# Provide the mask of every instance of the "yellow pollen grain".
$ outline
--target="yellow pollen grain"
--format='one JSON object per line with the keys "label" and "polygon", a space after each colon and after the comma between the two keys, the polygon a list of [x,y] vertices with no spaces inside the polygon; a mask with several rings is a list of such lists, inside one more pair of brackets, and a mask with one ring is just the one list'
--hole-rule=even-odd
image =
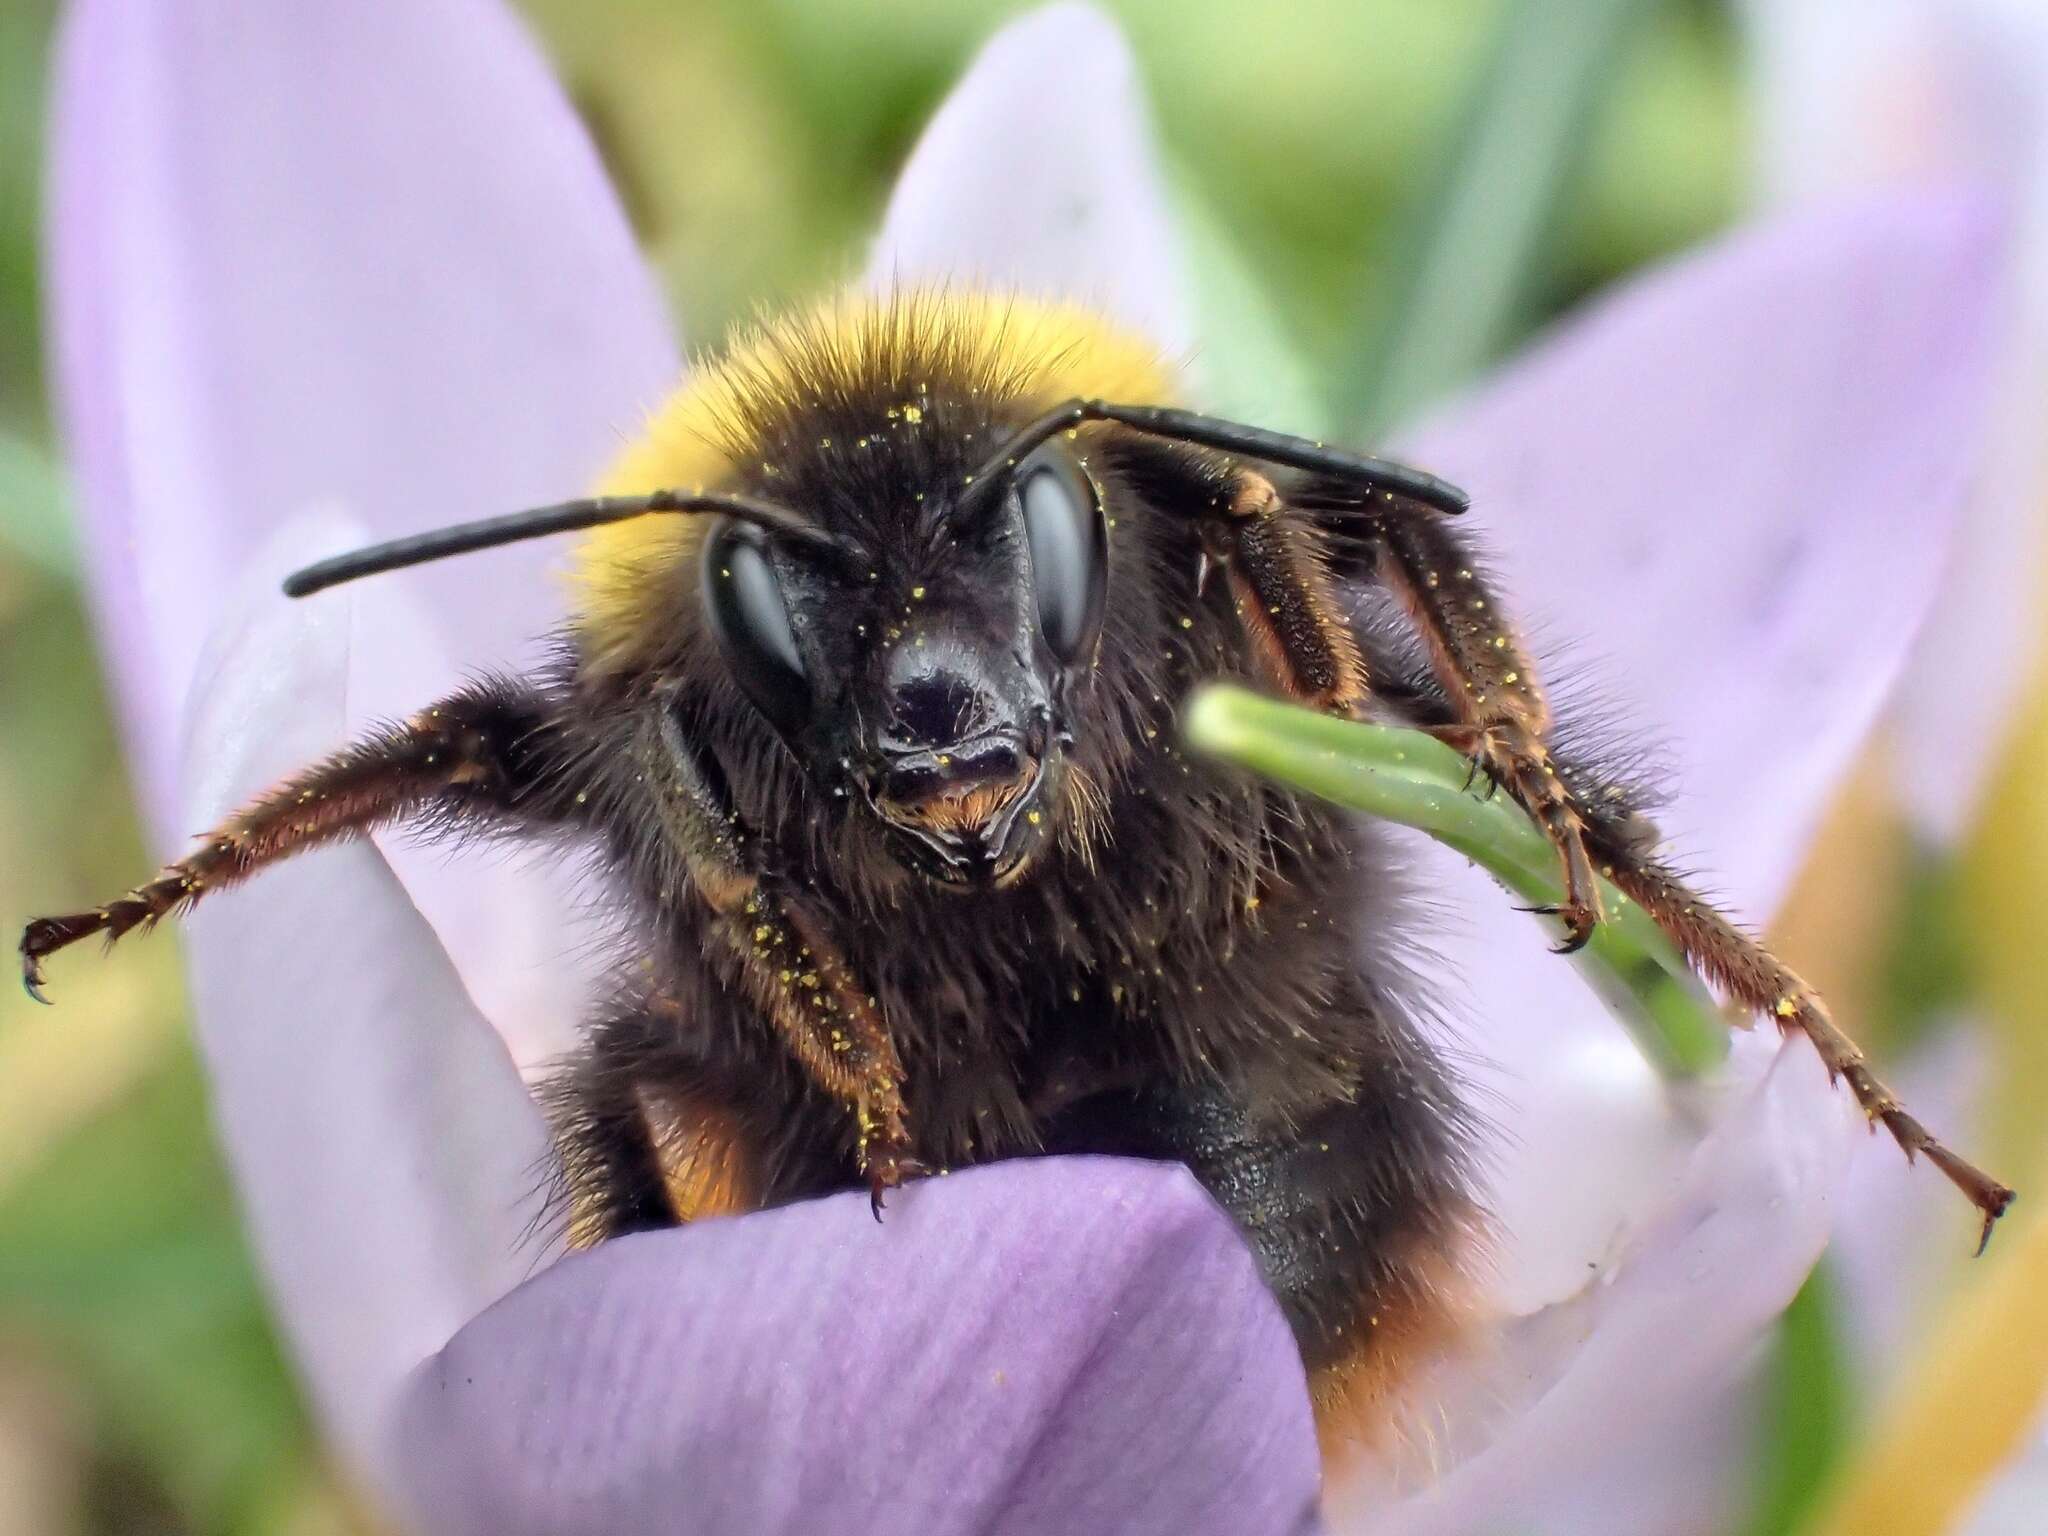
{"label": "yellow pollen grain", "polygon": [[1520,675],[1518,671],[1511,670],[1504,674],[1504,681],[1509,684],[1513,684],[1519,681]]}
{"label": "yellow pollen grain", "polygon": [[914,600],[922,600],[926,594],[926,587],[919,585],[911,588],[911,595]]}
{"label": "yellow pollen grain", "polygon": [[1029,824],[1033,826],[1039,826],[1042,822],[1042,814],[1038,811],[1034,809],[1026,813],[1026,819]]}
{"label": "yellow pollen grain", "polygon": [[907,404],[901,407],[903,420],[911,424],[917,424],[923,420],[923,411],[917,404]]}

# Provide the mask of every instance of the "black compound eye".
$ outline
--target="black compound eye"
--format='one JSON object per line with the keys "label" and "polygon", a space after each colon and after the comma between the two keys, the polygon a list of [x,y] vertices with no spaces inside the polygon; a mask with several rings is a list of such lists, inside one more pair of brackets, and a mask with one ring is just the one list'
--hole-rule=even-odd
{"label": "black compound eye", "polygon": [[781,587],[758,530],[747,524],[724,520],[706,543],[703,568],[706,603],[714,630],[735,679],[761,713],[786,734],[800,728],[809,712],[811,693]]}
{"label": "black compound eye", "polygon": [[1101,623],[1106,593],[1108,537],[1105,516],[1093,481],[1070,455],[1054,444],[1029,456],[1016,472],[1016,485],[1025,524],[1041,628],[1051,649],[1065,665],[1077,662],[1092,643]]}

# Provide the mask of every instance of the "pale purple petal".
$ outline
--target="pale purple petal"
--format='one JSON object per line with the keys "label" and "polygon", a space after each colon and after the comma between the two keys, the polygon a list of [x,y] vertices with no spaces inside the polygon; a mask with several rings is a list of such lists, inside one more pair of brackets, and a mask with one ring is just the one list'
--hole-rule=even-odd
{"label": "pale purple petal", "polygon": [[465,1329],[415,1383],[401,1427],[422,1527],[449,1536],[685,1531],[700,1536],[870,1530],[987,1536],[1086,1531],[1241,1536],[1313,1530],[1318,1462],[1302,1371],[1288,1330],[1234,1228],[1183,1169],[1102,1158],[1007,1162],[899,1191],[879,1227],[859,1194],[617,1241],[562,1262]]}
{"label": "pale purple petal", "polygon": [[[283,5],[257,0],[79,0],[68,20],[57,60],[51,184],[52,351],[80,497],[92,586],[145,799],[166,849],[190,832],[171,796],[180,705],[222,592],[271,529],[308,507],[339,508],[377,538],[581,493],[676,374],[676,351],[656,292],[584,133],[523,29],[496,0],[366,0],[346,6]],[[526,661],[561,609],[547,569],[560,547],[526,546],[383,580],[408,589],[441,643],[361,655],[347,702],[351,724],[420,706],[469,670]],[[393,854],[480,998],[529,1058],[560,1042],[544,1028],[575,989],[559,986],[563,900],[518,875]]]}
{"label": "pale purple petal", "polygon": [[1364,1485],[1346,1490],[1332,1508],[1333,1525],[1346,1532],[1441,1536],[1508,1529],[1540,1536],[1655,1536],[1700,1530],[1696,1513],[1641,1477],[1646,1450],[1653,1467],[1667,1465],[1672,1430],[1693,1428],[1702,1402],[1716,1401],[1735,1384],[1740,1366],[1804,1278],[1826,1242],[1848,1157],[1866,1131],[1854,1103],[1831,1087],[1811,1047],[1797,1040],[1775,1055],[1761,1081],[1688,1158],[1676,1196],[1638,1233],[1622,1261],[1577,1299],[1512,1324],[1499,1343],[1500,1361],[1484,1381],[1485,1401],[1451,1404],[1443,1451],[1454,1458],[1460,1437],[1485,1446],[1403,1501]]}
{"label": "pale purple petal", "polygon": [[2048,11],[2031,0],[1872,0],[1846,7],[1823,0],[1750,0],[1744,6],[1757,132],[1758,175],[1767,194],[1788,205],[1840,197],[1848,189],[1970,177],[2001,190],[2011,217],[2007,280],[1998,325],[2000,353],[1991,437],[1941,599],[1904,682],[1895,717],[1902,739],[1900,791],[1921,830],[1939,842],[1953,841],[1972,824],[1988,776],[2006,742],[2028,671],[2016,661],[2035,645],[2043,537],[2041,506],[2048,479],[2048,271]]}
{"label": "pale purple petal", "polygon": [[1561,331],[1408,446],[1413,455],[1474,493],[1472,517],[1527,624],[1564,660],[1549,670],[1570,685],[1574,664],[1588,675],[1586,705],[1615,723],[1626,747],[1653,747],[1669,765],[1678,796],[1658,820],[1741,916],[1766,918],[1790,879],[1827,797],[1873,725],[1929,612],[1984,439],[1982,418],[1995,344],[1989,330],[1998,254],[1993,223],[1976,200],[1931,195],[1888,198],[1747,233],[1631,285]]}
{"label": "pale purple petal", "polygon": [[867,268],[869,286],[941,282],[994,287],[1089,304],[1179,356],[1194,342],[1185,274],[1157,165],[1141,87],[1130,51],[1115,23],[1092,5],[1063,2],[1032,12],[1007,26],[987,45],[930,123],[899,179]]}
{"label": "pale purple petal", "polygon": [[[1676,798],[1660,816],[1677,849],[1742,916],[1768,918],[1832,788],[1870,730],[1929,607],[1970,467],[1990,343],[1985,334],[1987,228],[1972,204],[1922,197],[1893,200],[1741,237],[1636,284],[1569,325],[1413,445],[1418,458],[1472,489],[1506,588],[1542,636],[1593,666],[1596,687],[1566,691],[1566,720],[1589,707],[1619,727],[1623,748],[1651,747]],[[1432,844],[1415,854],[1451,914],[1434,942],[1469,992],[1452,1000],[1480,1092],[1505,1106],[1491,1198],[1510,1232],[1533,1234],[1506,1256],[1501,1299],[1520,1312],[1565,1298],[1598,1272],[1668,1192],[1707,1105],[1673,1105],[1531,923],[1512,912],[1492,884]]]}
{"label": "pale purple petal", "polygon": [[[281,1326],[337,1445],[384,1490],[391,1488],[387,1423],[401,1381],[464,1322],[525,1277],[547,1252],[529,1236],[548,1149],[539,1114],[491,1027],[471,1004],[440,946],[372,844],[358,844],[292,859],[249,887],[212,894],[187,923],[199,1037],[209,1071],[213,1109]],[[292,605],[275,590],[277,574],[364,530],[327,518],[290,529],[259,556],[234,609],[199,665],[186,820],[205,826],[273,781],[348,739],[344,705],[355,633],[408,623],[402,590],[371,587],[327,605]]]}
{"label": "pale purple petal", "polygon": [[[1548,341],[1409,450],[1474,492],[1505,587],[1550,645],[1598,659],[1592,705],[1623,727],[1625,747],[1657,747],[1679,798],[1663,818],[1678,848],[1751,920],[1768,917],[1827,797],[1883,706],[1932,598],[1969,469],[1987,356],[1988,243],[1984,221],[1968,204],[1927,199],[1889,202],[1740,238],[1627,289]],[[1661,1447],[1709,1370],[1727,1371],[1794,1292],[1824,1238],[1853,1107],[1803,1070],[1811,1051],[1795,1044],[1758,1095],[1751,1084],[1777,1050],[1772,1030],[1744,1038],[1729,1070],[1706,1083],[1673,1089],[1641,1063],[1572,971],[1486,878],[1431,844],[1414,853],[1445,917],[1433,940],[1455,982],[1448,1005],[1476,1099],[1495,1116],[1487,1195],[1508,1238],[1492,1297],[1512,1316],[1508,1359],[1520,1370],[1538,1350],[1540,1410],[1449,1478],[1463,1510],[1520,1511],[1536,1489],[1614,1478]],[[1720,1260],[1683,1266],[1690,1211],[1736,1211],[1753,1197],[1764,1206]],[[1620,1299],[1642,1294],[1656,1302],[1625,1314],[1634,1363],[1594,1348],[1553,1385],[1549,1377]],[[1541,1425],[1605,1417],[1606,1439],[1566,1459]],[[1790,1182],[1760,1193],[1756,1183],[1775,1165]]]}

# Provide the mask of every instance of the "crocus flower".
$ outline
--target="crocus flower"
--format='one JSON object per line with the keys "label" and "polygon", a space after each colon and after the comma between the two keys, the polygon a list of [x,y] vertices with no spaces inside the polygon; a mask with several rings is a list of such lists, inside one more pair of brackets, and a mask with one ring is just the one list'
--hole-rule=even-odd
{"label": "crocus flower", "polygon": [[[578,1004],[571,892],[499,855],[430,858],[385,839],[313,855],[202,906],[188,927],[198,1018],[220,1126],[285,1335],[336,1447],[398,1518],[423,1531],[1292,1531],[1314,1523],[1320,1478],[1299,1358],[1231,1225],[1178,1169],[1085,1158],[981,1168],[905,1190],[878,1230],[858,1194],[559,1256],[529,1234],[545,1136],[521,1075],[560,1045]],[[559,612],[544,549],[514,548],[291,607],[274,593],[280,570],[358,540],[557,498],[590,482],[678,372],[672,332],[587,143],[529,43],[492,0],[376,0],[284,7],[243,0],[78,0],[58,60],[51,289],[57,370],[104,641],[148,803],[167,843],[365,724],[433,697],[464,670],[520,664]],[[1661,750],[1679,792],[1665,821],[1742,915],[1767,919],[1826,797],[1882,707],[1926,616],[1971,456],[1982,370],[1988,230],[1968,204],[1927,197],[1862,206],[1736,239],[1601,302],[1405,446],[1470,487],[1523,614],[1586,658],[1610,717]],[[1430,1480],[1338,1489],[1334,1518],[1393,1530],[1683,1529],[1609,1496],[1644,1433],[1721,1381],[1820,1251],[1858,1117],[1804,1045],[1753,1034],[1717,1080],[1675,1091],[1652,1075],[1540,933],[1470,871],[1425,845],[1433,974],[1498,1143],[1486,1193],[1501,1217],[1492,1370],[1437,1385],[1454,1403]],[[1199,363],[1201,335],[1123,42],[1095,11],[1068,4],[1029,15],[991,41],[913,153],[870,259],[869,281],[976,280],[1083,298]]]}

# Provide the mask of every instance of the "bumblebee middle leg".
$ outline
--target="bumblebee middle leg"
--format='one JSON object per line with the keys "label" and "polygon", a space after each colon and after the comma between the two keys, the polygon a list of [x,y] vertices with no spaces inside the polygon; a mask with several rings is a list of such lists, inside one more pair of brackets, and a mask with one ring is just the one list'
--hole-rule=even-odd
{"label": "bumblebee middle leg", "polygon": [[828,1132],[835,1106],[823,1101],[780,1047],[712,1018],[720,1011],[752,1007],[706,979],[685,1001],[660,991],[622,999],[590,1027],[585,1046],[540,1088],[556,1144],[571,1245],[582,1248],[624,1234],[750,1211],[848,1186],[850,1168]]}
{"label": "bumblebee middle leg", "polygon": [[1361,713],[1371,689],[1365,659],[1349,617],[1339,599],[1324,534],[1313,521],[1293,514],[1270,479],[1210,452],[1114,436],[1106,443],[1119,470],[1164,511],[1186,517],[1198,540],[1196,596],[1205,593],[1212,569],[1221,567],[1237,620],[1249,637],[1265,673],[1282,692],[1304,706],[1352,716]]}

